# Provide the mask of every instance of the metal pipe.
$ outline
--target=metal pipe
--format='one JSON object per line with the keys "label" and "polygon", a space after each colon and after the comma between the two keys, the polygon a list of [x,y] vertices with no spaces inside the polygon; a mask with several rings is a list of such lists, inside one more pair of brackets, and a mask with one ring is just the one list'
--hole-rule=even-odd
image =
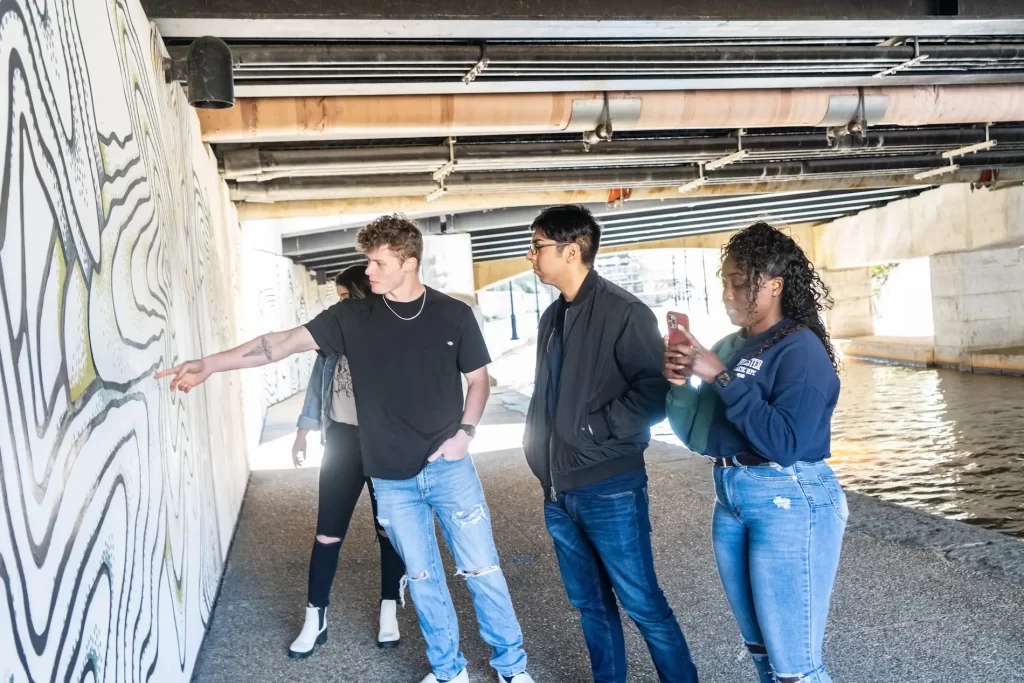
{"label": "metal pipe", "polygon": [[[240,221],[302,217],[332,216],[382,212],[455,212],[570,203],[603,203],[608,201],[608,190],[571,190],[528,192],[499,192],[444,196],[428,203],[421,194],[370,198],[288,201],[265,203],[240,202],[236,206]],[[824,178],[806,177],[796,180],[769,180],[706,185],[690,193],[686,197],[731,196],[745,194],[907,186],[932,186],[941,184],[980,182],[981,176],[978,169],[962,169],[953,173],[923,181],[907,173],[846,178]],[[656,187],[652,188],[638,188],[632,192],[631,201],[680,198],[676,187]],[[1024,169],[1011,168],[999,170],[998,182],[1024,182]]]}
{"label": "metal pipe", "polygon": [[[592,129],[601,116],[603,93],[530,93],[511,95],[420,95],[377,97],[296,97],[240,99],[232,109],[199,112],[205,142],[236,143],[281,140],[310,140],[579,132]],[[608,93],[609,107],[616,130],[644,130],[824,126],[850,122],[857,114],[862,94],[872,125],[914,125],[1024,121],[1024,85],[897,87],[893,88],[768,90],[699,90]]]}
{"label": "metal pipe", "polygon": [[[548,171],[511,171],[476,173],[456,172],[446,178],[445,194],[465,194],[491,192],[525,192],[540,190],[604,189],[614,187],[677,187],[698,177],[699,173],[694,165],[664,167],[632,167],[617,169],[600,168],[552,173]],[[329,179],[297,178],[256,183],[239,183],[231,188],[231,198],[236,201],[275,201],[383,197],[414,193],[428,195],[437,189],[433,179],[375,175],[356,178],[344,176]],[[949,163],[940,155],[924,155],[883,157],[850,157],[769,163],[736,163],[705,174],[709,185],[718,182],[744,182],[772,178],[796,178],[810,176],[822,178],[868,173],[889,175],[895,171],[910,172],[940,167]],[[997,150],[972,155],[961,160],[961,167],[983,168],[1024,167],[1024,150]]]}
{"label": "metal pipe", "polygon": [[[872,64],[886,62],[898,64],[916,57],[914,46],[883,47],[868,45],[770,45],[639,43],[605,42],[601,43],[487,43],[487,55],[491,68],[505,64],[512,65],[589,63],[607,65],[613,63],[695,63],[700,64],[729,63],[781,63],[794,62],[817,63],[828,62]],[[237,71],[270,67],[379,66],[412,66],[416,65],[471,66],[480,58],[480,46],[471,44],[346,43],[252,44],[231,44]],[[1024,59],[1024,45],[1013,43],[981,43],[952,45],[930,44],[921,47],[930,60],[1009,60]],[[175,63],[184,58],[182,47],[168,49]]]}
{"label": "metal pipe", "polygon": [[[736,136],[703,137],[650,139],[616,139],[584,151],[577,140],[570,142],[506,142],[460,145],[456,152],[458,169],[468,171],[607,167],[696,163],[721,156],[737,149]],[[252,182],[260,182],[289,177],[433,173],[450,160],[447,145],[313,149],[260,149],[226,150],[221,154],[225,179]],[[865,136],[845,136],[831,143],[823,134],[744,135],[742,147],[750,153],[749,161],[820,156],[847,158],[852,154],[934,153],[986,140],[985,129],[979,128],[871,131]],[[1024,144],[1024,126],[1004,126],[992,129],[992,136],[998,139],[1001,150]]]}

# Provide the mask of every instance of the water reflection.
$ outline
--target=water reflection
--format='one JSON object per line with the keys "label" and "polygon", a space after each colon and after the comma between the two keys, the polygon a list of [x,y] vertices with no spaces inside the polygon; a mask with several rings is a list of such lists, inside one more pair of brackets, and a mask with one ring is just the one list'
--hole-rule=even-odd
{"label": "water reflection", "polygon": [[892,501],[1024,538],[1024,379],[970,374],[949,370],[921,370],[847,362],[843,374],[843,389],[833,424],[833,465],[842,481],[850,488]]}
{"label": "water reflection", "polygon": [[[847,488],[901,504],[1024,538],[1024,378],[966,374],[952,370],[932,369],[924,370],[846,361],[843,373],[841,399],[833,420],[833,467]],[[656,439],[677,443],[666,421],[655,428]]]}

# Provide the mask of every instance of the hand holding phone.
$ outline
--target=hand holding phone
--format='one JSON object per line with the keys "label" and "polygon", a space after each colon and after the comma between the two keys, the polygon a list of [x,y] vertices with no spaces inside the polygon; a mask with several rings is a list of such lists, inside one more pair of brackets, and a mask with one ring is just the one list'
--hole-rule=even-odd
{"label": "hand holding phone", "polygon": [[689,320],[687,314],[676,312],[667,312],[668,339],[669,345],[688,344],[687,338],[681,330],[684,329],[689,330]]}
{"label": "hand holding phone", "polygon": [[689,330],[689,320],[686,314],[670,311],[667,315],[667,325],[668,329],[667,346],[665,353],[664,376],[673,384],[680,385],[689,380],[689,373],[684,365],[680,364],[681,358],[680,353],[672,348],[680,344],[689,345],[688,341],[682,330]]}

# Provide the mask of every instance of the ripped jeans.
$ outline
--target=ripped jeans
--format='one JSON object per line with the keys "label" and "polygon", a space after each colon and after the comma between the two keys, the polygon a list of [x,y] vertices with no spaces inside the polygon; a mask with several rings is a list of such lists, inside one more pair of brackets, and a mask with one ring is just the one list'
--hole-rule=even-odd
{"label": "ripped jeans", "polygon": [[830,466],[825,462],[800,462],[785,468],[774,465],[714,469],[716,500],[713,521],[713,539],[715,556],[725,592],[762,683],[833,683],[822,662],[822,650],[831,594],[839,562],[843,535],[849,513],[846,498]]}
{"label": "ripped jeans", "polygon": [[416,478],[405,480],[373,479],[379,519],[405,563],[409,580],[408,585],[427,647],[426,653],[434,674],[440,680],[454,679],[466,666],[466,660],[459,648],[459,626],[445,577],[435,532],[434,517],[436,513],[445,540],[454,557],[458,575],[464,577],[471,594],[482,639],[492,648],[491,667],[507,678],[525,672],[527,665],[522,636],[492,537],[490,514],[472,456],[457,461],[439,460],[427,464]]}

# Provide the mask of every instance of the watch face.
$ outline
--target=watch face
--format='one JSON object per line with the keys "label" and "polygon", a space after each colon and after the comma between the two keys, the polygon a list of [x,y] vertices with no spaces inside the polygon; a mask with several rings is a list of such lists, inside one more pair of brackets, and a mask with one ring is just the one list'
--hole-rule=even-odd
{"label": "watch face", "polygon": [[724,371],[716,377],[716,381],[720,386],[725,387],[732,381],[733,377],[729,371]]}
{"label": "watch face", "polygon": [[475,427],[476,426],[472,425],[465,424],[460,426],[460,429],[464,431],[471,437],[475,437]]}

